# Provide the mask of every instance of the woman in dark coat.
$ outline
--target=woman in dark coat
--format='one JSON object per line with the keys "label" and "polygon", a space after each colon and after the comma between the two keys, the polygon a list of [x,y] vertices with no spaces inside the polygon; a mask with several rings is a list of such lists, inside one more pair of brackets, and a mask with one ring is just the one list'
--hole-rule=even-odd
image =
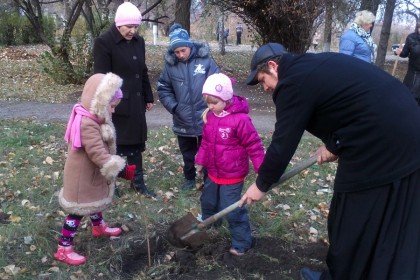
{"label": "woman in dark coat", "polygon": [[125,2],[118,7],[115,17],[115,22],[110,29],[95,39],[93,50],[94,62],[94,73],[105,73],[112,72],[118,75],[123,79],[123,83],[122,87],[123,95],[121,102],[113,115],[113,122],[116,128],[117,138],[117,153],[121,156],[126,156],[128,164],[136,164],[136,169],[134,178],[130,185],[139,192],[148,196],[156,196],[153,192],[148,190],[144,182],[143,176],[142,159],[142,153],[145,149],[145,143],[147,139],[147,128],[145,112],[152,109],[154,100],[148,74],[148,69],[145,62],[145,42],[143,38],[137,34],[137,30],[142,18],[139,9],[129,2]]}
{"label": "woman in dark coat", "polygon": [[408,56],[409,60],[408,69],[403,82],[412,92],[418,104],[420,105],[420,52],[420,23],[417,23],[415,32],[412,33],[407,36],[406,41],[404,47],[396,50],[397,55],[404,58]]}

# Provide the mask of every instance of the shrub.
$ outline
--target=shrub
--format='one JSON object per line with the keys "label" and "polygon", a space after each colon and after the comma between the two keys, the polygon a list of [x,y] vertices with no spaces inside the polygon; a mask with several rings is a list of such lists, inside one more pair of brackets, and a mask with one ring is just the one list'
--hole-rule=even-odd
{"label": "shrub", "polygon": [[[16,13],[0,12],[0,44],[9,46],[14,45],[29,44],[42,43],[41,39],[38,35],[38,33],[33,27],[25,16],[20,16]],[[44,30],[47,40],[53,40],[55,31],[55,22],[53,17],[49,16],[44,16],[43,19]]]}

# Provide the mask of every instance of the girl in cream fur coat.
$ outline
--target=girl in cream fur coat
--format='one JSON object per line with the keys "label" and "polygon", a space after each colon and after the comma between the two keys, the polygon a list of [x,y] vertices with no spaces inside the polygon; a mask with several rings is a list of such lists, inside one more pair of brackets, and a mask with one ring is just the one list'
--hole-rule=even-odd
{"label": "girl in cream fur coat", "polygon": [[102,211],[111,206],[117,175],[126,168],[125,160],[116,154],[115,129],[111,119],[111,115],[122,97],[121,87],[122,79],[113,73],[105,74],[95,74],[88,79],[83,90],[80,103],[74,106],[66,129],[65,139],[68,144],[68,154],[64,169],[63,187],[59,194],[59,202],[63,209],[69,213],[65,220],[62,230],[62,234],[59,240],[58,249],[54,256],[58,260],[71,265],[79,265],[85,262],[86,258],[73,251],[73,239],[83,216],[89,215],[92,222],[92,236],[117,236],[121,234],[121,228],[109,228],[102,218]]}

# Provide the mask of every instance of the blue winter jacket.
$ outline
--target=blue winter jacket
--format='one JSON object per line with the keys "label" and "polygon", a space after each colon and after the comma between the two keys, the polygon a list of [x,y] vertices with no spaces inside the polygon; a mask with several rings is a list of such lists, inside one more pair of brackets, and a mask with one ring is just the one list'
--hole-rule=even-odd
{"label": "blue winter jacket", "polygon": [[203,121],[201,116],[203,111],[208,107],[202,97],[202,89],[205,81],[209,75],[220,72],[219,68],[213,60],[209,56],[210,50],[208,44],[193,42],[189,59],[185,62],[179,61],[171,48],[164,55],[165,65],[158,81],[157,90],[160,102],[173,116],[173,130],[176,135],[191,137],[202,135]]}
{"label": "blue winter jacket", "polygon": [[353,30],[350,29],[344,33],[341,37],[339,47],[339,52],[348,55],[355,57],[370,63],[372,62],[372,51],[364,40]]}

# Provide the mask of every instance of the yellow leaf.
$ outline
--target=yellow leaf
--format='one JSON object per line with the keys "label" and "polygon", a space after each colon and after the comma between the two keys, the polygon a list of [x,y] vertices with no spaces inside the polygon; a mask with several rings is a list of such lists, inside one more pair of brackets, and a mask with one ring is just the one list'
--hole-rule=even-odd
{"label": "yellow leaf", "polygon": [[21,217],[13,215],[12,214],[9,218],[12,223],[19,223],[21,221]]}
{"label": "yellow leaf", "polygon": [[199,214],[199,210],[196,208],[191,208],[190,207],[189,212],[191,212],[191,215],[192,213],[194,217],[197,217]]}

